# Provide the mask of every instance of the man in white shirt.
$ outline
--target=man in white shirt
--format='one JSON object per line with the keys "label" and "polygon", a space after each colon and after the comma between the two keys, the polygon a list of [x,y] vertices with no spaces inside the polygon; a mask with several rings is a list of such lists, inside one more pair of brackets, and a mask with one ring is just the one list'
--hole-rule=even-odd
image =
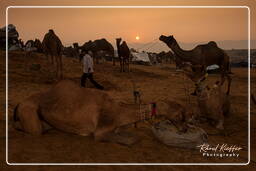
{"label": "man in white shirt", "polygon": [[89,52],[85,51],[83,53],[83,61],[82,59],[83,65],[83,74],[81,78],[81,86],[84,87],[85,87],[86,79],[88,78],[95,87],[102,90],[104,89],[104,87],[97,83],[93,78],[93,71],[94,73],[93,66],[93,60],[91,56],[92,56],[92,52],[90,50]]}

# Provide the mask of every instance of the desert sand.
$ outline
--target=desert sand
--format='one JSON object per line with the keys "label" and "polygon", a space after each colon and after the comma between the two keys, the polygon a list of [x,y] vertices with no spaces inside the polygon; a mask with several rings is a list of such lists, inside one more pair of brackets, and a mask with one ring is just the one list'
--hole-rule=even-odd
{"label": "desert sand", "polygon": [[[17,104],[27,97],[33,94],[49,88],[56,83],[55,76],[54,67],[48,63],[45,56],[41,54],[35,53],[28,57],[22,52],[9,52],[8,65],[8,131],[8,162],[13,163],[187,163],[223,163],[227,162],[232,163],[246,163],[248,159],[248,68],[232,68],[233,76],[232,74],[231,97],[231,105],[232,107],[230,116],[225,119],[224,125],[227,135],[225,136],[218,134],[215,128],[207,123],[200,123],[200,125],[209,135],[209,144],[223,144],[221,143],[234,144],[243,148],[239,153],[241,157],[235,158],[225,158],[203,157],[199,150],[194,150],[170,147],[163,144],[154,137],[147,123],[140,123],[138,128],[130,127],[128,130],[140,136],[140,141],[136,144],[132,146],[125,146],[113,143],[101,142],[97,142],[90,136],[86,137],[70,134],[53,129],[40,136],[32,136],[14,129],[11,123],[14,109]],[[117,101],[130,104],[133,103],[132,86],[132,80],[136,82],[136,85],[142,93],[142,99],[144,103],[157,102],[168,100],[174,100],[196,111],[197,104],[195,96],[190,96],[189,104],[183,88],[188,87],[191,93],[194,89],[193,83],[189,80],[180,72],[175,72],[175,64],[166,64],[155,66],[131,65],[131,73],[119,73],[119,65],[113,67],[111,62],[100,63],[95,65],[95,79],[105,87],[105,91]],[[1,121],[1,161],[5,160],[5,107],[5,63],[5,52],[1,50],[0,55],[1,79],[0,96],[1,102],[0,106],[1,111],[0,115]],[[82,67],[78,59],[64,57],[64,78],[75,81],[79,86],[82,72]],[[251,103],[251,149],[255,149],[255,123],[256,105]],[[256,93],[256,69],[251,70],[252,92]],[[248,169],[256,166],[256,150],[251,150],[251,163]],[[211,86],[220,76],[215,74],[208,77],[208,82]],[[35,64],[40,64],[41,68],[38,70],[30,67]],[[208,170],[217,170],[209,166],[202,167]],[[139,170],[146,170],[148,166],[140,166]],[[232,170],[236,166],[226,166],[226,168]],[[89,81],[87,83],[88,87],[93,87]],[[54,168],[57,170],[62,170],[61,166]],[[159,169],[165,170],[167,167],[159,167]],[[167,166],[171,169],[180,167]],[[105,168],[113,168],[113,166]]]}

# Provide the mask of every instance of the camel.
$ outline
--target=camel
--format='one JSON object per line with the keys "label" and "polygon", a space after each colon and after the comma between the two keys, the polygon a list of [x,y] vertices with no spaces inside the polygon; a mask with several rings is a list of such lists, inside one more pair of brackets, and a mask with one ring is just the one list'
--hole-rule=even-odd
{"label": "camel", "polygon": [[225,80],[225,76],[228,80],[228,87],[227,94],[229,94],[231,83],[231,77],[229,76],[230,70],[230,65],[229,56],[221,49],[217,46],[216,42],[212,41],[206,44],[196,46],[194,49],[190,50],[185,50],[181,49],[174,37],[172,35],[167,37],[168,36],[160,35],[159,40],[164,42],[169,48],[171,48],[174,53],[176,58],[178,58],[182,61],[185,62],[189,62],[193,65],[201,65],[202,67],[202,71],[206,73],[206,67],[215,64],[219,66],[221,71],[221,84],[222,86]]}
{"label": "camel", "polygon": [[163,51],[159,53],[158,52],[157,57],[158,57],[162,60],[160,61],[165,61],[165,63],[168,63],[169,60],[169,64],[170,62],[171,64],[174,59],[174,56],[172,52],[171,51],[167,52]]}
{"label": "camel", "polygon": [[78,49],[76,49],[71,46],[67,47],[64,47],[63,50],[63,55],[67,56],[65,57],[69,57],[78,58],[79,56],[79,52],[76,50]]}
{"label": "camel", "polygon": [[42,44],[44,52],[48,58],[49,54],[51,57],[51,63],[54,64],[54,59],[55,57],[57,68],[56,77],[61,79],[63,78],[62,63],[62,52],[63,46],[60,39],[58,37],[51,28],[48,33],[45,34]]}
{"label": "camel", "polygon": [[[140,114],[140,105],[119,103],[113,100],[107,93],[96,89],[86,88],[87,89],[82,88],[71,80],[62,80],[48,90],[32,95],[25,99],[15,107],[13,116],[14,120],[14,127],[20,130],[33,135],[41,135],[50,127],[69,133],[77,134],[83,136],[93,135],[96,141],[114,141],[117,137],[116,131],[131,125],[132,126],[138,122],[143,121]],[[179,113],[184,113],[184,109],[175,102],[170,104],[162,102],[158,104],[159,108],[158,113],[165,115],[167,119],[176,118]]]}
{"label": "camel", "polygon": [[115,65],[114,54],[114,49],[112,45],[107,40],[103,38],[104,39],[99,39],[92,41],[91,40],[85,43],[80,48],[83,52],[83,50],[88,51],[92,51],[94,58],[96,61],[96,63],[99,63],[98,59],[104,57],[101,55],[110,55],[108,56],[112,57],[113,65]]}
{"label": "camel", "polygon": [[212,88],[208,85],[204,85],[204,81],[206,78],[204,77],[200,79],[196,85],[196,93],[198,105],[201,115],[212,120],[216,122],[216,128],[220,130],[224,129],[223,123],[224,125],[224,118],[226,115],[227,117],[230,112],[230,98],[229,94],[223,92],[222,90],[222,86],[219,81],[216,82]]}
{"label": "camel", "polygon": [[34,47],[38,48],[37,49],[38,54],[39,53],[43,53],[43,47],[41,41],[39,39],[35,39],[34,43]]}
{"label": "camel", "polygon": [[62,80],[53,87],[46,91],[32,95],[16,106],[14,115],[15,127],[32,135],[39,135],[44,132],[47,124],[57,129],[70,133],[86,136],[92,134],[94,135],[95,140],[106,140],[108,136],[112,135],[117,128],[134,123],[140,120],[140,116],[138,114],[139,110],[139,106],[126,105],[117,103],[109,96],[104,92],[94,89],[87,88],[85,89],[77,85],[73,81],[67,80]]}
{"label": "camel", "polygon": [[31,40],[28,40],[25,44],[25,50],[28,52],[32,52],[32,51],[41,53],[43,52],[42,45],[42,44],[39,39],[35,39],[35,41]]}
{"label": "camel", "polygon": [[120,60],[120,72],[125,72],[125,64],[127,64],[128,68],[128,73],[130,70],[129,66],[130,60],[130,51],[128,46],[124,40],[121,45],[122,38],[121,40],[121,38],[117,38],[116,41],[117,48],[119,60]]}

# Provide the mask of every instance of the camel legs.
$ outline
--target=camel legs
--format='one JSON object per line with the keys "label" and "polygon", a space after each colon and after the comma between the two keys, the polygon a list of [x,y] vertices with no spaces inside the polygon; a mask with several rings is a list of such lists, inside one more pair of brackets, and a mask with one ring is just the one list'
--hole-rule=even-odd
{"label": "camel legs", "polygon": [[59,76],[59,60],[57,56],[55,56],[56,68],[56,78],[60,77]]}
{"label": "camel legs", "polygon": [[226,77],[227,75],[228,83],[228,87],[227,94],[231,93],[230,92],[231,83],[232,79],[230,76],[230,75],[227,74]]}
{"label": "camel legs", "polygon": [[124,72],[124,58],[121,59],[122,63],[122,68],[121,66],[122,70],[121,72]]}
{"label": "camel legs", "polygon": [[120,72],[124,71],[123,70],[123,63],[122,65],[123,61],[122,57],[119,58],[120,62]]}
{"label": "camel legs", "polygon": [[130,62],[129,58],[127,58],[127,62],[128,72],[130,72],[130,64],[129,66]]}
{"label": "camel legs", "polygon": [[125,62],[126,64],[125,58],[123,58],[122,63],[123,67],[122,65],[123,71],[124,73],[125,71]]}
{"label": "camel legs", "polygon": [[14,126],[15,128],[23,131],[33,135],[38,135],[42,134],[43,130],[43,128],[42,124],[38,115],[38,106],[34,103],[30,101],[26,101],[28,102],[24,102],[18,106],[17,105],[17,110],[15,114],[17,118],[15,122],[14,120]]}
{"label": "camel legs", "polygon": [[63,79],[63,69],[62,56],[60,54],[59,59],[60,65],[59,63],[60,67],[60,78]]}
{"label": "camel legs", "polygon": [[62,56],[55,56],[57,66],[56,77],[62,79],[63,77],[63,69],[62,60]]}

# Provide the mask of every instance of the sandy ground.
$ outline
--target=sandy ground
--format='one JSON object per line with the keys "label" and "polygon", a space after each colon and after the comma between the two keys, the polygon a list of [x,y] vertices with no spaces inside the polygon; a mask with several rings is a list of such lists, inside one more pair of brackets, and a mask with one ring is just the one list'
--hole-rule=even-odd
{"label": "sandy ground", "polygon": [[[130,147],[112,143],[95,142],[93,137],[84,137],[66,133],[55,130],[51,130],[42,136],[34,137],[14,129],[11,124],[14,107],[25,98],[35,93],[49,88],[57,82],[54,79],[54,68],[49,64],[44,56],[40,54],[33,54],[29,57],[21,52],[10,52],[9,57],[8,108],[8,161],[11,163],[80,163],[149,163],[200,163],[215,162],[246,163],[248,160],[247,156],[248,152],[248,101],[247,103],[248,84],[247,80],[248,70],[245,68],[236,68],[232,69],[233,74],[233,80],[231,89],[232,113],[225,121],[225,125],[227,136],[219,135],[213,127],[206,123],[199,124],[209,135],[209,144],[216,144],[221,143],[235,144],[243,148],[239,153],[240,158],[225,158],[203,157],[199,150],[193,150],[170,147],[164,145],[155,139],[147,124],[143,123],[139,124],[138,128],[128,128],[139,136],[142,141]],[[135,65],[131,66],[132,73],[119,73],[119,66],[113,67],[111,63],[107,62],[95,66],[95,79],[105,87],[108,94],[118,101],[126,103],[133,103],[132,88],[132,84],[131,80],[135,81],[137,85],[142,92],[142,99],[144,103],[174,100],[185,105],[187,104],[187,98],[184,92],[184,87],[189,87],[191,92],[193,91],[193,86],[192,82],[184,78],[182,73],[176,73],[174,65],[149,66]],[[1,69],[0,105],[1,139],[1,161],[5,161],[5,83],[5,52],[1,51],[0,54],[1,61],[0,65]],[[77,59],[68,58],[64,58],[64,71],[65,79],[70,79],[79,84],[80,78],[82,72],[81,65]],[[174,170],[192,169],[192,167],[188,166],[182,168],[177,166],[132,166],[133,169],[144,170],[152,169],[163,170],[167,169]],[[251,164],[242,169],[251,169],[256,166],[255,136],[251,136]],[[251,135],[255,135],[255,121],[256,107],[253,103],[251,106]],[[93,166],[86,169],[95,169],[120,170],[120,167],[111,166],[97,167]],[[215,170],[221,167],[199,166],[195,166],[194,169]],[[196,110],[196,101],[195,97],[190,97],[189,107]],[[30,166],[30,170],[48,170],[46,166]],[[12,165],[8,167],[4,164],[4,169],[10,169],[27,170],[27,167],[14,168]],[[34,64],[41,64],[41,69],[37,71],[30,68]],[[256,79],[256,70],[251,71],[251,80],[255,83]],[[209,83],[213,82],[220,77],[212,74],[209,78]],[[65,166],[53,166],[52,170],[63,170]],[[225,169],[230,170],[236,169],[236,166],[224,166]],[[256,91],[255,84],[251,85],[255,95]],[[77,166],[72,169],[82,169],[82,166]],[[129,170],[127,166],[121,169]],[[89,83],[88,87],[93,87]]]}

